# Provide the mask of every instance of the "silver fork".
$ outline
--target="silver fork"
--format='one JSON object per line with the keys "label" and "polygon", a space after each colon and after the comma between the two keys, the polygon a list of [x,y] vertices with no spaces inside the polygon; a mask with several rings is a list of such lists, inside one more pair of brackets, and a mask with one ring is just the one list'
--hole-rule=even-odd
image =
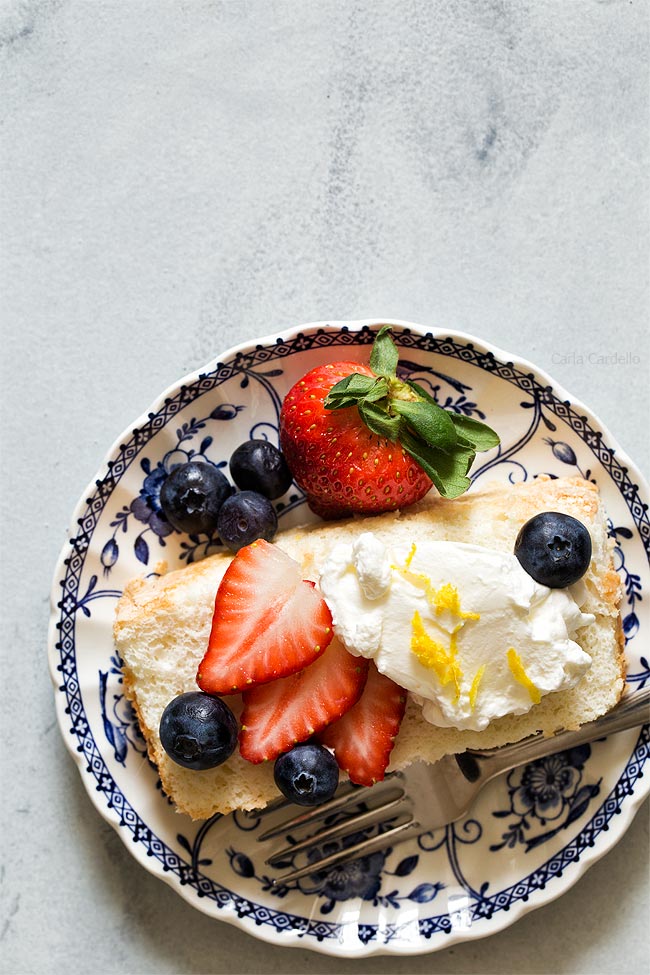
{"label": "silver fork", "polygon": [[[307,811],[281,799],[252,815],[263,818],[284,809],[299,808],[299,813],[269,828],[258,837],[259,843],[308,829],[334,813],[347,814],[343,820],[300,839],[272,853],[265,861],[271,868],[280,866],[289,856],[292,863],[299,854],[307,858],[307,862],[272,880],[278,886],[399,843],[407,839],[452,823],[464,816],[485,784],[498,775],[551,754],[569,749],[650,721],[650,687],[624,696],[616,707],[605,716],[572,732],[563,732],[551,737],[535,736],[494,750],[472,751],[444,757],[434,765],[415,763],[403,770],[392,773],[372,787],[355,786],[348,782],[340,787],[332,800]],[[335,852],[314,859],[325,843],[337,839],[339,847]],[[354,841],[354,835],[374,825],[380,829],[377,835]]]}

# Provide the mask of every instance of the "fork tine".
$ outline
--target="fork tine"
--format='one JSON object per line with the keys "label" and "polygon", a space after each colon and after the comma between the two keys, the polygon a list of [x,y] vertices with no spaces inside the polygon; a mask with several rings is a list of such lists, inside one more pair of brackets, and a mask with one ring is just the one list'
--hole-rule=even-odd
{"label": "fork tine", "polygon": [[[268,829],[257,838],[258,842],[266,840],[301,826],[323,818],[341,806],[346,804],[355,793],[360,791],[359,787],[347,782],[340,788],[332,799],[314,808],[301,812],[277,825]],[[296,806],[287,799],[282,802],[276,801],[273,811],[286,807]]]}
{"label": "fork tine", "polygon": [[412,821],[407,821],[380,834],[338,851],[303,867],[289,872],[278,878],[270,878],[273,886],[281,886],[332,866],[342,861],[348,861],[388,847],[399,837],[399,841],[406,838],[405,834],[409,831],[415,832],[418,824]]}
{"label": "fork tine", "polygon": [[[257,838],[260,842],[316,822],[345,805],[354,805],[355,800],[359,802],[374,801],[383,797],[388,793],[404,794],[403,776],[402,772],[395,772],[370,787],[356,785],[349,781],[340,786],[335,796],[326,802],[310,809],[299,812],[294,816],[268,829]],[[296,806],[286,799],[282,806]],[[275,809],[279,808],[279,802]]]}
{"label": "fork tine", "polygon": [[295,854],[315,845],[344,834],[355,832],[361,827],[376,824],[385,817],[389,810],[399,805],[403,805],[404,793],[402,792],[395,798],[378,807],[373,808],[352,818],[338,823],[319,833],[315,836],[311,836],[299,842],[274,853],[264,862],[272,866],[277,860],[281,860],[289,853]]}

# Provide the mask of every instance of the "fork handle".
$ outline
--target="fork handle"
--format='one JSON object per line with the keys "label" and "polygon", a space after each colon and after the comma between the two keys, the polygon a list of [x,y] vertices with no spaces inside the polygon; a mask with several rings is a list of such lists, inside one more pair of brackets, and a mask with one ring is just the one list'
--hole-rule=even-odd
{"label": "fork handle", "polygon": [[566,750],[618,732],[642,725],[650,721],[650,687],[624,695],[611,711],[602,717],[581,727],[575,731],[566,731],[550,737],[535,736],[492,750],[467,752],[473,757],[480,760],[481,772],[486,778],[557,752]]}

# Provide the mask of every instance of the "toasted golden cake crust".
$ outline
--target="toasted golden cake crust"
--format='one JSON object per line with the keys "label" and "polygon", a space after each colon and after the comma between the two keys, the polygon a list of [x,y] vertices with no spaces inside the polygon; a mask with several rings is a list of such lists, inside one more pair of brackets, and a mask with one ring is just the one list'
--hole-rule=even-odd
{"label": "toasted golden cake crust", "polygon": [[[548,695],[526,715],[501,718],[481,733],[437,727],[425,722],[418,707],[410,701],[392,756],[390,770],[403,767],[418,759],[433,762],[445,754],[472,748],[489,748],[536,733],[552,734],[561,728],[574,728],[605,713],[617,702],[623,690],[625,671],[620,610],[620,583],[612,561],[612,541],[608,538],[606,518],[596,486],[581,478],[551,479],[543,475],[534,481],[510,487],[498,483],[450,502],[432,497],[405,511],[289,530],[276,536],[276,544],[302,564],[304,577],[317,581],[323,560],[333,545],[369,530],[392,543],[421,539],[463,541],[511,553],[519,528],[536,513],[554,509],[576,517],[588,527],[592,541],[592,564],[573,593],[582,611],[594,614],[596,622],[579,630],[576,640],[592,658],[592,666],[574,688]],[[176,694],[195,689],[196,670],[207,646],[216,590],[232,556],[219,554],[152,580],[135,579],[128,584],[117,607],[114,631],[116,645],[124,664],[124,687],[135,707],[152,761],[158,766],[163,786],[179,810],[199,820],[218,812],[262,807],[277,795],[271,764],[251,765],[236,754],[216,769],[196,773],[174,764],[162,749],[157,730],[163,709]],[[227,699],[236,714],[241,709],[241,700],[236,695]]]}

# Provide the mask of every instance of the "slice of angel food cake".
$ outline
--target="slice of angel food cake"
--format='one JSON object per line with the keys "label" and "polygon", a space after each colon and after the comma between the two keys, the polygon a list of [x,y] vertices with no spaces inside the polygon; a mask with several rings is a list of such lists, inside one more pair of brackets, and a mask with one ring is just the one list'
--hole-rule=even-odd
{"label": "slice of angel food cake", "polygon": [[[119,601],[114,624],[115,645],[123,663],[124,683],[164,788],[178,810],[197,820],[238,809],[260,809],[281,793],[295,802],[314,806],[333,795],[341,776],[366,787],[417,760],[433,763],[446,754],[499,746],[539,732],[548,735],[592,721],[615,706],[623,691],[625,676],[619,579],[614,569],[606,514],[596,485],[581,478],[539,478],[517,485],[496,483],[466,494],[475,453],[498,445],[498,436],[483,423],[444,411],[420,386],[397,378],[397,352],[387,328],[378,333],[367,367],[352,362],[330,363],[308,372],[285,396],[280,419],[280,449],[262,441],[246,441],[230,457],[231,484],[214,465],[190,462],[171,471],[161,496],[165,516],[178,531],[218,533],[224,551],[156,578],[131,580]],[[279,532],[274,502],[294,479],[320,522]]]}
{"label": "slice of angel food cake", "polygon": [[[494,486],[450,502],[434,498],[405,511],[293,529],[243,547],[237,554],[219,554],[153,579],[133,579],[116,607],[115,642],[124,664],[124,681],[164,788],[179,810],[199,820],[218,812],[262,807],[278,795],[276,765],[301,742],[318,743],[352,780],[366,785],[416,760],[434,762],[445,754],[498,746],[538,732],[549,734],[593,720],[614,706],[622,693],[625,675],[618,575],[614,572],[605,514],[595,486],[581,479],[540,479],[513,487]],[[560,588],[538,583],[514,554],[524,527],[544,525],[549,511],[575,520],[588,534],[591,549],[586,570],[576,582]],[[186,714],[168,720],[166,741],[164,712],[191,695]]]}

